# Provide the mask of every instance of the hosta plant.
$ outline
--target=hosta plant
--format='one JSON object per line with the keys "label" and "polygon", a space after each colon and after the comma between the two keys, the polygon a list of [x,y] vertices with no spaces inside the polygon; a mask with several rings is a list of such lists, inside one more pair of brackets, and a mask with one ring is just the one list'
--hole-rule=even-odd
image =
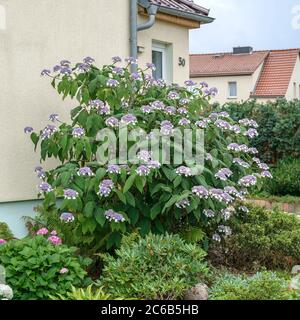
{"label": "hosta plant", "polygon": [[[234,212],[235,202],[244,198],[248,188],[260,183],[261,178],[269,177],[268,166],[259,160],[256,149],[247,146],[248,139],[257,136],[256,121],[244,119],[238,123],[234,122],[226,112],[210,113],[206,112],[210,97],[218,91],[214,88],[208,89],[206,83],[196,85],[193,81],[187,80],[184,86],[168,85],[163,80],[154,80],[150,74],[155,67],[151,64],[131,74],[130,67],[137,62],[131,58],[126,59],[123,65],[120,57],[114,57],[112,65],[106,65],[101,68],[96,67],[92,58],[86,57],[83,62],[72,66],[70,61],[63,60],[51,70],[43,70],[42,75],[51,77],[53,86],[63,98],[72,97],[76,104],[70,115],[70,122],[63,123],[57,114],[51,114],[49,118],[50,124],[35,133],[32,127],[25,127],[25,133],[29,133],[36,149],[40,146],[41,162],[53,157],[60,160],[61,165],[46,172],[39,165],[35,171],[41,179],[39,191],[45,198],[41,212],[46,224],[48,217],[56,217],[57,223],[68,227],[77,240],[77,244],[94,250],[107,249],[119,245],[123,234],[138,229],[141,234],[171,232],[182,225],[189,226],[209,225],[214,239],[218,241],[231,233],[226,222]],[[161,146],[157,153],[157,146]]]}

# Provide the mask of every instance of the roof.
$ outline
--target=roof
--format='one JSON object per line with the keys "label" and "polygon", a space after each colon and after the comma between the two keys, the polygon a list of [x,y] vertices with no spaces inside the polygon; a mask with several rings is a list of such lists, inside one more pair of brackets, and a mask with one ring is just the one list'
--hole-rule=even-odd
{"label": "roof", "polygon": [[268,54],[268,51],[254,51],[253,53],[249,54],[217,53],[219,54],[196,54],[190,55],[190,73],[191,77],[208,76],[215,76],[246,75],[250,75],[254,73],[257,69],[264,61]]}
{"label": "roof", "polygon": [[203,7],[194,3],[193,0],[139,0],[140,5],[146,8],[151,4],[159,6],[158,11],[160,12],[176,16],[185,18],[203,23],[209,23],[215,21],[209,15],[210,10]]}
{"label": "roof", "polygon": [[287,92],[294,69],[297,58],[300,53],[300,49],[289,49],[287,50],[272,50],[266,59],[264,67],[255,88],[254,93],[250,96],[255,97],[276,97],[285,96]]}

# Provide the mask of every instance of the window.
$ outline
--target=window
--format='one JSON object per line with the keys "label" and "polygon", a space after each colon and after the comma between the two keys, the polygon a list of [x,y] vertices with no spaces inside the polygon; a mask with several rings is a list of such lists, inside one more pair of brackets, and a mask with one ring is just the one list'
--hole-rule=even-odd
{"label": "window", "polygon": [[169,83],[173,82],[172,77],[173,79],[172,72],[172,64],[173,60],[172,55],[172,46],[164,43],[160,42],[153,41],[152,48],[152,63],[156,66],[156,70],[154,72],[153,70],[153,75],[154,79],[158,80],[159,79],[163,79]]}
{"label": "window", "polygon": [[237,96],[237,82],[229,82],[229,97],[232,98],[236,98]]}

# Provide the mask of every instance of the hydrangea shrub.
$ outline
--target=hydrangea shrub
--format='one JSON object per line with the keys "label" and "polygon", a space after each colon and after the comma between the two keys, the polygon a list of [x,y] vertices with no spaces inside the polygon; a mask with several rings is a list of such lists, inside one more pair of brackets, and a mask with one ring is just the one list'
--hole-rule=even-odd
{"label": "hydrangea shrub", "polygon": [[[41,181],[38,192],[45,197],[42,210],[45,220],[50,212],[60,218],[62,224],[72,224],[81,245],[86,244],[96,250],[100,248],[108,249],[119,244],[123,233],[139,229],[141,234],[170,232],[179,225],[185,224],[193,226],[202,223],[210,225],[215,229],[213,240],[220,241],[223,235],[229,236],[231,231],[226,222],[235,211],[235,204],[244,198],[248,189],[260,182],[263,177],[270,177],[267,165],[261,162],[257,155],[257,149],[248,147],[248,140],[257,136],[257,124],[254,120],[245,119],[236,124],[226,112],[214,113],[207,113],[210,97],[218,92],[215,88],[209,89],[206,83],[196,84],[190,80],[186,81],[184,86],[168,85],[162,80],[154,80],[150,74],[155,67],[151,64],[135,73],[130,73],[130,66],[137,62],[129,57],[123,64],[121,57],[114,57],[112,64],[97,68],[92,58],[88,57],[83,62],[72,66],[70,61],[63,60],[51,70],[43,70],[42,75],[51,77],[53,86],[63,98],[70,97],[78,104],[71,112],[69,123],[61,122],[58,114],[50,114],[49,125],[35,133],[31,126],[24,129],[25,133],[29,134],[36,148],[40,146],[41,162],[53,157],[61,160],[61,166],[46,172],[39,165],[35,170]],[[137,161],[122,163],[118,157],[113,163],[104,164],[97,161],[98,149],[111,147],[107,141],[98,141],[98,131],[105,129],[117,133],[120,128],[126,128],[128,135],[136,135],[137,128],[143,132],[134,142],[128,141],[129,149],[137,142],[150,144],[154,137],[169,138],[171,154],[176,148],[174,132],[183,132],[187,129],[204,131],[203,163],[199,172],[195,174],[194,168],[190,163],[174,164],[172,157],[167,165],[163,158],[154,158],[148,148],[139,148],[136,152]],[[198,147],[192,146],[193,152]],[[120,142],[119,149],[124,146]]]}

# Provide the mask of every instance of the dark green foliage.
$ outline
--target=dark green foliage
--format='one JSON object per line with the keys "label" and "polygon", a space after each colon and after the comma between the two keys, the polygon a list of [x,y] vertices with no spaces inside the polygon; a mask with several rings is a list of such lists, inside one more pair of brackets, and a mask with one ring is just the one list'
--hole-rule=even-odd
{"label": "dark green foliage", "polygon": [[300,100],[288,101],[283,99],[279,99],[275,102],[264,104],[260,104],[253,101],[249,101],[242,103],[233,103],[227,104],[224,108],[237,120],[245,118],[252,118],[256,120],[260,127],[258,131],[260,135],[252,141],[252,145],[260,151],[260,157],[267,162],[277,163],[275,162],[286,157],[298,157],[300,153]]}
{"label": "dark green foliage", "polygon": [[186,243],[177,235],[171,235],[159,236],[150,234],[145,239],[137,238],[134,234],[129,237],[125,238],[120,249],[116,250],[116,257],[108,255],[103,255],[104,263],[104,267],[102,276],[99,281],[99,285],[103,287],[105,291],[115,297],[133,298],[142,299],[178,299],[182,298],[186,290],[196,284],[208,274],[208,268],[203,260],[205,256],[205,252],[201,248],[196,245]]}
{"label": "dark green foliage", "polygon": [[0,222],[0,239],[3,239],[7,241],[13,239],[14,236],[13,235],[11,231],[6,223]]}
{"label": "dark green foliage", "polygon": [[241,214],[233,218],[230,223],[233,230],[233,235],[227,239],[224,245],[211,248],[211,254],[212,260],[216,263],[227,265],[238,269],[242,268],[249,269],[256,267],[265,266],[269,268],[289,270],[300,261],[300,219],[295,216],[284,213],[277,210],[271,212],[259,207],[253,207],[249,214]]}
{"label": "dark green foliage", "polygon": [[[60,294],[64,295],[71,290],[72,286],[76,286],[80,287],[83,283],[86,276],[85,267],[90,263],[90,259],[84,259],[75,255],[76,248],[70,248],[64,245],[56,246],[52,244],[42,236],[37,236],[34,238],[27,238],[20,240],[13,240],[4,245],[0,246],[0,264],[4,266],[6,271],[6,281],[13,289],[15,299],[25,300],[48,299],[52,296]],[[60,270],[63,268],[69,269],[67,273],[61,275]]]}
{"label": "dark green foliage", "polygon": [[266,181],[263,188],[266,191],[271,195],[282,196],[288,195],[293,196],[300,196],[300,159],[287,159],[279,162],[276,167],[272,171],[273,179]]}
{"label": "dark green foliage", "polygon": [[286,300],[298,300],[300,296],[298,292],[288,290],[289,285],[288,281],[284,279],[281,275],[273,272],[266,272],[268,271],[258,273],[251,277],[247,277],[246,275],[239,275],[227,274],[220,276],[210,290],[210,294],[209,299],[212,300]]}

